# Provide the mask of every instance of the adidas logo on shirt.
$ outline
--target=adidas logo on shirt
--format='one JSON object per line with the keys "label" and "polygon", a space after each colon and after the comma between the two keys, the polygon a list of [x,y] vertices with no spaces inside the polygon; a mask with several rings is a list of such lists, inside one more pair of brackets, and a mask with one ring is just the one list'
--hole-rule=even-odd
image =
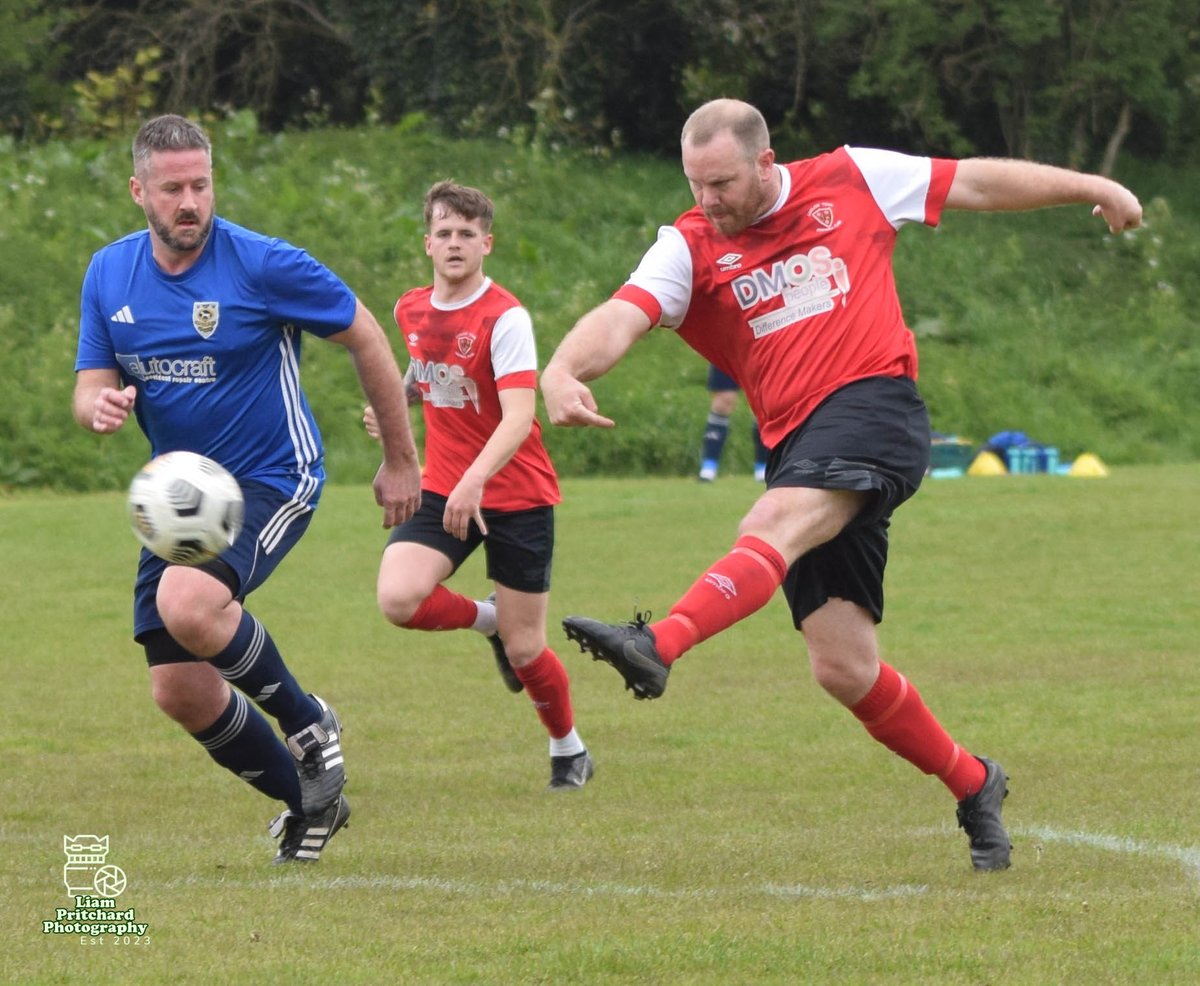
{"label": "adidas logo on shirt", "polygon": [[110,316],[110,320],[114,322],[129,324],[134,324],[135,320],[129,306],[125,305],[118,311]]}

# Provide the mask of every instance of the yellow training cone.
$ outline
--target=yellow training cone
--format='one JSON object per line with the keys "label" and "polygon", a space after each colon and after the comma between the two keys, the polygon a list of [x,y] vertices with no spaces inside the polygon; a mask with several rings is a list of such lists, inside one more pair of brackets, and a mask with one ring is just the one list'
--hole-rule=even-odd
{"label": "yellow training cone", "polygon": [[1105,477],[1109,475],[1109,470],[1095,453],[1083,453],[1076,458],[1069,469],[1069,476],[1092,478]]}
{"label": "yellow training cone", "polygon": [[999,457],[993,452],[985,450],[980,452],[972,462],[967,471],[969,476],[998,476],[1007,474],[1007,469]]}

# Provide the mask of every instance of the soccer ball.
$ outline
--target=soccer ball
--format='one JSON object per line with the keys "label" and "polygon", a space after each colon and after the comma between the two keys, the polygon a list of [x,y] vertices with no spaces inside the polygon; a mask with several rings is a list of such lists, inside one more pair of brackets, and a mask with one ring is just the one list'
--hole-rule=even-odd
{"label": "soccer ball", "polygon": [[172,451],[156,457],[139,471],[130,485],[127,501],[128,512],[134,534],[150,552],[172,564],[197,565],[216,557],[232,545],[242,528],[244,505],[241,489],[232,475],[217,462],[192,452]]}

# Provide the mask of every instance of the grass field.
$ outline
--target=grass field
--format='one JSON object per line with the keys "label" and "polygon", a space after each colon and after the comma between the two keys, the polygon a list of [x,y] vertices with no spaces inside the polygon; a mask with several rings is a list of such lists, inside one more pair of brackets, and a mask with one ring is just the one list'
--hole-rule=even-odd
{"label": "grass field", "polygon": [[[572,675],[579,728],[598,761],[595,780],[580,794],[549,796],[545,737],[526,699],[503,690],[481,637],[395,631],[376,614],[372,587],[382,532],[367,489],[332,487],[306,540],[252,603],[305,685],[333,701],[344,718],[353,818],[316,867],[273,870],[265,823],[277,809],[214,765],[150,703],[142,657],[127,638],[133,544],[119,495],[0,497],[0,647],[5,673],[0,814],[1,980],[34,983],[608,984],[875,983],[1187,983],[1200,981],[1200,770],[1197,577],[1199,465],[1119,469],[1107,480],[1029,477],[932,481],[895,518],[883,647],[959,741],[1008,768],[1014,868],[1001,874],[974,874],[945,789],[879,747],[809,679],[802,645],[780,601],[682,659],[662,700],[635,704],[613,671],[568,647],[556,625],[568,613],[628,619],[636,605],[662,613],[709,561],[723,553],[756,489],[749,478],[727,477],[708,487],[677,479],[568,481],[560,514],[551,634]],[[71,903],[64,886],[63,835],[108,835],[108,860],[129,876],[116,905],[150,926],[140,943],[42,933],[42,924]],[[471,594],[487,592],[476,558],[455,580]]]}

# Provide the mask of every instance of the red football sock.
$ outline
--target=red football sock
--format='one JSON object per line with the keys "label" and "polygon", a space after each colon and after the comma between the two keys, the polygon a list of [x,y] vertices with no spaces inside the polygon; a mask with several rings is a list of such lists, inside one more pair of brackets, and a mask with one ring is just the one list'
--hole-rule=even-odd
{"label": "red football sock", "polygon": [[424,630],[448,630],[472,628],[477,614],[477,607],[474,600],[454,592],[439,584],[433,591],[420,605],[409,620],[401,625],[406,628]]}
{"label": "red football sock", "polygon": [[574,726],[573,713],[567,672],[558,657],[551,649],[547,648],[531,662],[513,669],[517,677],[522,681],[540,719],[552,738],[558,739],[567,735]]}
{"label": "red football sock", "polygon": [[668,617],[651,625],[659,655],[668,666],[691,647],[740,621],[764,606],[782,582],[788,567],[782,556],[768,543],[752,536],[741,536],[729,553],[714,563],[671,609]]}
{"label": "red football sock", "polygon": [[849,710],[863,723],[872,737],[928,774],[937,775],[959,801],[980,789],[986,777],[986,770],[982,763],[953,741],[929,710],[914,687],[900,673],[881,661],[879,678],[867,695]]}

